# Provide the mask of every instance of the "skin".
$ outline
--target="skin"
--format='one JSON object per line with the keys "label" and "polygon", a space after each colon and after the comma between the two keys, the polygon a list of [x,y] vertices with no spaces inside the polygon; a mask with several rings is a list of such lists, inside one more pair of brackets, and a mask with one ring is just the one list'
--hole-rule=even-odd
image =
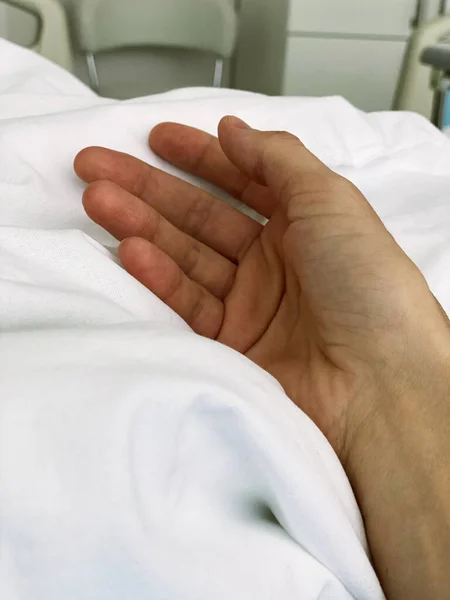
{"label": "skin", "polygon": [[297,138],[285,132],[257,132],[232,116],[220,122],[218,139],[198,130],[171,123],[159,125],[150,134],[150,146],[156,154],[181,169],[213,183],[269,219],[265,228],[210,194],[127,155],[100,148],[87,148],[75,158],[75,171],[88,185],[82,202],[88,215],[122,242],[118,253],[125,269],[186,320],[195,332],[236,349],[276,377],[294,403],[316,423],[334,448],[348,474],[363,513],[374,562],[388,599],[403,600],[449,598],[450,576],[445,557],[450,555],[450,483],[446,467],[450,458],[450,447],[445,425],[450,422],[450,329],[448,319],[415,264],[406,256],[358,189],[323,165]]}

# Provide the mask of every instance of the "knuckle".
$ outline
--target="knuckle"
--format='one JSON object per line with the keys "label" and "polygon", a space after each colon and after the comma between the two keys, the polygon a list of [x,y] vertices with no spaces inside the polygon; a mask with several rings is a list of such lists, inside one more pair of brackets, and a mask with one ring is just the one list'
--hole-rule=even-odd
{"label": "knuckle", "polygon": [[203,314],[205,309],[206,301],[206,294],[202,291],[197,297],[195,302],[191,308],[189,322],[194,330],[197,330],[198,326],[202,319]]}
{"label": "knuckle", "polygon": [[234,284],[236,280],[236,275],[237,269],[236,267],[232,267],[227,274],[223,279],[221,283],[220,289],[218,290],[217,297],[223,299],[227,297]]}
{"label": "knuckle", "polygon": [[178,293],[181,287],[183,279],[183,272],[179,268],[174,277],[168,279],[165,285],[165,288],[161,294],[161,300],[171,307],[174,308],[175,304],[175,300]]}
{"label": "knuckle", "polygon": [[324,183],[331,192],[338,194],[344,193],[347,194],[356,190],[355,186],[348,180],[343,177],[338,175],[331,171],[324,179]]}
{"label": "knuckle", "polygon": [[207,160],[208,155],[215,141],[215,138],[211,137],[199,153],[197,157],[192,160],[192,169],[197,172],[201,170]]}
{"label": "knuckle", "polygon": [[282,142],[292,142],[303,145],[299,138],[290,132],[283,130],[278,131],[269,132],[269,139]]}
{"label": "knuckle", "polygon": [[136,178],[131,186],[130,192],[133,195],[140,198],[144,198],[150,184],[150,172],[141,172]]}
{"label": "knuckle", "polygon": [[194,276],[200,261],[201,255],[200,249],[198,243],[192,244],[185,257],[184,260],[183,270],[186,275],[191,278]]}
{"label": "knuckle", "polygon": [[162,222],[162,218],[160,214],[155,211],[148,210],[139,227],[138,236],[148,240],[158,246],[158,238],[161,227]]}
{"label": "knuckle", "polygon": [[199,195],[196,200],[191,203],[187,210],[182,223],[181,229],[193,237],[197,237],[211,216],[212,204],[206,198],[201,195]]}

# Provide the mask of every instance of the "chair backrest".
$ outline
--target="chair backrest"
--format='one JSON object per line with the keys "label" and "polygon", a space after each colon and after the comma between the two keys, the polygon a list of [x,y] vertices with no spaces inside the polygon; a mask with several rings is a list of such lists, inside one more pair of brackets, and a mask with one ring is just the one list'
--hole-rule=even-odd
{"label": "chair backrest", "polygon": [[75,37],[80,50],[86,54],[126,48],[151,47],[171,47],[210,52],[222,58],[229,58],[233,53],[235,47],[237,32],[237,17],[232,1],[228,0],[77,0],[72,9]]}
{"label": "chair backrest", "polygon": [[431,84],[431,71],[429,66],[424,66],[421,61],[424,50],[429,46],[433,46],[450,34],[450,14],[429,22],[418,28],[411,38],[405,58],[403,70],[399,82],[394,108],[398,110],[405,110],[417,112],[428,118],[432,116],[434,94]]}
{"label": "chair backrest", "polygon": [[68,23],[64,9],[57,0],[2,0],[8,4],[29,12],[36,16],[40,22],[39,36],[37,41],[32,49],[71,72],[73,65],[73,60]]}

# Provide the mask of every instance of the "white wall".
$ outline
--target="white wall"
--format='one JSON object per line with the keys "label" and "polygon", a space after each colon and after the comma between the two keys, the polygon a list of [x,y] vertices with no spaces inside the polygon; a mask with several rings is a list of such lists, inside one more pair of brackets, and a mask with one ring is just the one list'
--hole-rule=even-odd
{"label": "white wall", "polygon": [[0,4],[0,37],[7,37],[7,15],[6,6]]}

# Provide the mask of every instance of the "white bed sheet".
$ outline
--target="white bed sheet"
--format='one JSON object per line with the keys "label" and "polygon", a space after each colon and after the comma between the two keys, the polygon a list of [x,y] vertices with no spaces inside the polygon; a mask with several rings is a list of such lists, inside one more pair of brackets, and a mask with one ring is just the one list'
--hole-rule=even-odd
{"label": "white bed sheet", "polygon": [[215,132],[220,117],[232,113],[263,129],[289,129],[326,162],[360,186],[403,247],[422,269],[439,301],[450,312],[450,143],[422,118],[408,114],[362,114],[340,98],[316,99],[272,98],[234,91],[191,89],[122,103],[99,98],[70,75],[29,52],[0,40],[0,437],[0,597],[5,600],[118,599],[186,600],[237,599],[375,600],[384,597],[368,559],[361,518],[348,481],[332,449],[311,421],[291,404],[278,384],[259,368],[227,348],[195,336],[181,320],[121,268],[115,256],[116,241],[86,218],[81,207],[82,186],[72,173],[72,158],[85,145],[103,145],[130,153],[175,173],[150,152],[146,143],[149,130],[159,121],[174,120]]}

